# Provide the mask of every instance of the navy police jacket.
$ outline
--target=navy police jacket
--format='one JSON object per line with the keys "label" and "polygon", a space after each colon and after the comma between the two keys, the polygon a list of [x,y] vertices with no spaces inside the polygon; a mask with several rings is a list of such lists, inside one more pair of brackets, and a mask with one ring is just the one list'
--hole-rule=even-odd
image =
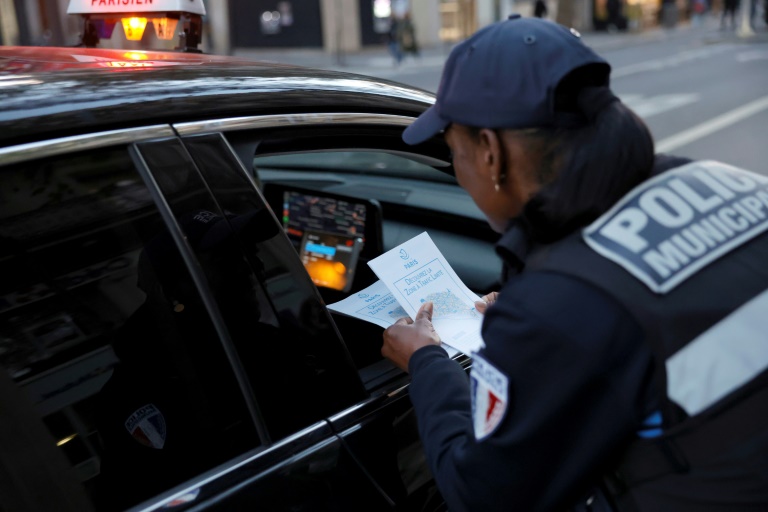
{"label": "navy police jacket", "polygon": [[[766,450],[768,427],[765,387],[768,348],[768,179],[717,163],[693,163],[667,171],[638,186],[589,227],[548,246],[535,246],[514,225],[501,239],[498,250],[508,265],[525,267],[504,284],[497,302],[488,309],[483,326],[484,349],[474,355],[470,378],[437,347],[425,347],[414,354],[408,366],[412,376],[411,393],[427,455],[440,488],[451,510],[634,510],[665,511],[766,510],[768,498]],[[645,440],[647,420],[661,414],[660,434]]]}

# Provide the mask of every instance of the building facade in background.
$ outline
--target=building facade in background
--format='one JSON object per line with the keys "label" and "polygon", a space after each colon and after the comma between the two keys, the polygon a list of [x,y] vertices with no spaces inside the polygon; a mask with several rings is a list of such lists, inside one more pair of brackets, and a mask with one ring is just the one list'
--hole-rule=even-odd
{"label": "building facade in background", "polygon": [[[205,52],[230,55],[234,48],[293,49],[321,49],[327,52],[354,52],[367,47],[386,44],[391,18],[408,15],[414,24],[419,45],[425,47],[454,43],[467,37],[481,27],[504,18],[514,12],[527,16],[532,14],[534,0],[207,0],[203,46]],[[5,45],[76,45],[80,41],[83,25],[79,17],[66,15],[67,0],[0,0],[0,42]],[[597,30],[641,30],[658,24],[663,0],[549,0],[549,18],[582,31]],[[110,40],[101,41],[102,47],[173,49],[176,42],[158,41],[150,30],[140,42],[126,41],[121,31],[117,29]],[[675,0],[683,13],[688,0]]]}

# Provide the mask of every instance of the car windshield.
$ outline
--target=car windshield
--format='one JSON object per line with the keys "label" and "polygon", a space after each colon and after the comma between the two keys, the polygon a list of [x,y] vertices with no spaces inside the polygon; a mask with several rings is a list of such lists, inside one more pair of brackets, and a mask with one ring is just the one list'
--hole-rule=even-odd
{"label": "car windshield", "polygon": [[333,151],[324,153],[322,158],[318,158],[316,152],[294,153],[269,156],[259,156],[254,159],[254,165],[260,169],[305,169],[362,174],[455,183],[455,178],[447,172],[442,171],[423,163],[401,156],[385,152],[359,151]]}

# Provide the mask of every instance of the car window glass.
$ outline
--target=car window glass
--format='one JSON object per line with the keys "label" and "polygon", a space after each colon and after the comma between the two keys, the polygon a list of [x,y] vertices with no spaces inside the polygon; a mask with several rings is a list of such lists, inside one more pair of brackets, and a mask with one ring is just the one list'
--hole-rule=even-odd
{"label": "car window glass", "polygon": [[26,396],[50,435],[39,442],[56,444],[97,509],[118,509],[142,501],[256,446],[258,437],[211,320],[180,254],[126,148],[114,148],[19,164],[0,169],[0,365],[11,377],[19,394]]}
{"label": "car window glass", "polygon": [[[452,187],[455,181],[453,177],[426,164],[398,154],[373,150],[340,150],[336,149],[305,151],[301,144],[308,143],[304,139],[297,141],[292,151],[279,154],[262,155],[258,152],[264,148],[290,148],[285,144],[276,144],[272,139],[264,138],[257,144],[253,172],[258,175],[267,199],[275,211],[280,212],[286,232],[296,247],[296,251],[300,252],[301,241],[308,230],[285,221],[287,204],[281,190],[295,190],[297,195],[307,194],[307,202],[311,204],[318,199],[310,192],[317,190],[326,197],[335,192],[341,197],[380,201],[402,201],[405,196],[399,182],[407,179],[433,182],[436,187]],[[333,313],[332,317],[350,352],[366,388],[372,391],[382,380],[382,374],[393,375],[392,366],[381,357],[381,327]],[[378,234],[379,240],[367,240],[360,252],[350,289],[358,292],[378,279],[366,263],[383,250],[381,213],[377,216],[371,216],[364,222],[379,224],[372,229],[366,226],[365,232]],[[332,303],[347,297],[349,293],[318,285],[319,292],[326,303]],[[325,138],[316,138],[309,141],[315,148],[325,142],[338,141],[338,137],[330,137],[326,134]],[[386,145],[390,139],[382,136],[375,139],[378,144]],[[364,144],[372,138],[361,141],[350,140],[349,144],[357,143]],[[324,225],[322,229],[331,232],[337,232]],[[375,246],[379,252],[370,252]]]}
{"label": "car window glass", "polygon": [[[366,396],[358,375],[321,299],[274,215],[220,135],[186,137],[185,144],[220,207],[218,217],[227,221],[221,222],[218,247],[230,244],[238,249],[238,256],[221,260],[220,249],[198,252],[198,257],[208,274],[215,273],[215,279],[209,279],[243,366],[246,372],[271,439],[276,440],[353,405]],[[153,170],[156,162],[168,174],[170,167],[161,163],[174,157],[162,158],[156,149],[144,143],[141,147],[143,154],[153,153],[148,162]],[[194,182],[189,166],[175,169],[176,182]],[[180,214],[183,208],[177,209],[171,200],[173,212]]]}

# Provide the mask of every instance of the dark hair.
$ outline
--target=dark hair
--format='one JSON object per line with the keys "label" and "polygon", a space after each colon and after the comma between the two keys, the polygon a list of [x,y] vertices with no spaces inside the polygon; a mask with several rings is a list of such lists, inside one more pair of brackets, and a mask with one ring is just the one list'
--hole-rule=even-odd
{"label": "dark hair", "polygon": [[616,99],[605,85],[592,84],[577,73],[562,82],[556,91],[555,108],[582,113],[587,121],[579,128],[557,129],[544,129],[519,135],[529,139],[532,149],[541,155],[542,161],[536,178],[543,187],[526,205],[521,219],[534,239],[544,243],[556,241],[577,229],[588,224],[605,212],[625,194],[652,174],[654,161],[654,145],[652,136],[646,124],[630,109]]}

